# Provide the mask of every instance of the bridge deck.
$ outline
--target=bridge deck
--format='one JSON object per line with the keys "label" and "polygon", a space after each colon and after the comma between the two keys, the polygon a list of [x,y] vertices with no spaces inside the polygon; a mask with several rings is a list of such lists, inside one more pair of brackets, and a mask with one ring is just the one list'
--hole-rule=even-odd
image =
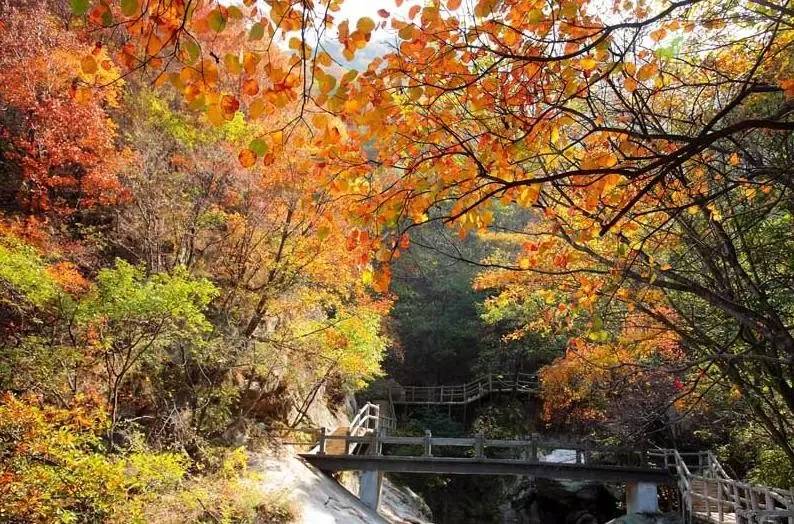
{"label": "bridge deck", "polygon": [[320,469],[328,471],[359,470],[411,473],[432,473],[529,476],[552,479],[585,480],[620,482],[630,481],[665,482],[673,481],[670,473],[663,469],[606,465],[530,462],[525,460],[480,458],[431,457],[301,454],[300,456]]}

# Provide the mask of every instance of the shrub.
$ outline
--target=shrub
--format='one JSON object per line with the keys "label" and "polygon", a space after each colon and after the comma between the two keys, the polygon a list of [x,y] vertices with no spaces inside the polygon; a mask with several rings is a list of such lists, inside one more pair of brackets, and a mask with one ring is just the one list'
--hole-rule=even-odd
{"label": "shrub", "polygon": [[185,475],[186,458],[176,453],[158,453],[143,449],[127,453],[107,454],[105,443],[100,437],[107,424],[107,417],[96,398],[79,395],[67,409],[44,404],[32,396],[20,398],[6,393],[0,401],[0,519],[4,522],[95,522],[111,520],[129,522],[141,521],[141,508],[148,501],[177,486]]}

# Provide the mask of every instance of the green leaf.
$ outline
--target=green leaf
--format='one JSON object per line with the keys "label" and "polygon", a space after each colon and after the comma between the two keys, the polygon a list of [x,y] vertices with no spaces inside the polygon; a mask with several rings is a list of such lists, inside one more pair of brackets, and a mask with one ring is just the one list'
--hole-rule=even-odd
{"label": "green leaf", "polygon": [[251,27],[248,38],[250,41],[259,40],[263,38],[264,34],[264,27],[261,23],[257,22]]}
{"label": "green leaf", "polygon": [[253,139],[250,143],[248,148],[254,152],[259,156],[263,156],[267,152],[268,148],[267,143],[260,139]]}
{"label": "green leaf", "polygon": [[195,41],[191,39],[186,39],[182,45],[188,55],[188,65],[193,63],[197,60],[200,55],[200,47]]}
{"label": "green leaf", "polygon": [[138,10],[138,0],[121,0],[121,10],[124,15],[130,17],[134,16]]}
{"label": "green leaf", "polygon": [[104,27],[108,27],[112,26],[114,22],[112,13],[111,13],[110,9],[106,9],[102,14],[102,23]]}
{"label": "green leaf", "polygon": [[71,9],[73,14],[77,16],[81,16],[85,14],[88,10],[90,6],[90,0],[71,0]]}
{"label": "green leaf", "polygon": [[673,58],[679,54],[681,46],[683,42],[683,38],[680,36],[678,36],[670,42],[668,46],[654,50],[657,57],[670,59]]}
{"label": "green leaf", "polygon": [[218,8],[209,13],[208,18],[207,18],[209,27],[213,30],[218,33],[222,32],[226,25],[227,20]]}

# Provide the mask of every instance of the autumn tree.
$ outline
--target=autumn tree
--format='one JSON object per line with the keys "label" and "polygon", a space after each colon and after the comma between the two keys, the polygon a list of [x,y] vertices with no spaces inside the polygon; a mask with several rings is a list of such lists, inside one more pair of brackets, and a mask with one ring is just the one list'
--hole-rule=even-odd
{"label": "autumn tree", "polygon": [[104,49],[90,41],[86,42],[67,29],[64,22],[42,2],[16,3],[3,2],[0,6],[1,24],[0,35],[0,81],[4,87],[0,99],[3,108],[0,126],[4,177],[2,195],[4,207],[11,205],[29,212],[62,215],[114,202],[123,195],[116,176],[119,157],[114,144],[116,130],[107,113],[118,103],[120,81],[97,92],[90,90],[90,86],[106,84],[118,78],[120,73]]}
{"label": "autumn tree", "polygon": [[[444,220],[464,231],[491,227],[499,205],[533,206],[542,212],[529,230],[512,263],[494,263],[529,275],[504,276],[508,301],[524,300],[513,279],[544,289],[559,318],[590,311],[590,332],[596,343],[622,324],[604,324],[603,315],[631,297],[633,311],[624,306],[621,322],[639,323],[649,333],[667,330],[681,348],[651,355],[682,371],[695,367],[694,383],[730,384],[791,461],[791,338],[787,276],[765,274],[768,268],[779,268],[789,243],[764,223],[788,220],[791,121],[790,82],[790,15],[784,7],[737,3],[684,2],[665,6],[615,5],[618,22],[611,23],[584,4],[540,4],[516,2],[478,2],[474,10],[451,13],[434,5],[411,11],[420,17],[400,28],[404,43],[385,59],[387,74],[377,74],[374,66],[360,81],[362,92],[393,93],[394,106],[385,105],[387,124],[371,128],[384,144],[385,188],[371,197],[380,212],[408,218],[407,229],[429,220]],[[647,345],[630,342],[623,358],[615,344],[600,363],[609,367],[642,364]],[[759,231],[771,232],[781,250],[772,249]],[[579,363],[585,374],[600,364],[583,358]],[[436,203],[454,201],[450,213]],[[683,391],[703,393],[684,384]]]}

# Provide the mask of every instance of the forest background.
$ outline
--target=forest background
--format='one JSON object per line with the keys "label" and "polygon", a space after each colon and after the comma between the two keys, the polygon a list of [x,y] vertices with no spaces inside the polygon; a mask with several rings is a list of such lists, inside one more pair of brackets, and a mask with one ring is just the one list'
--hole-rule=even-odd
{"label": "forest background", "polygon": [[[503,0],[427,2],[348,21],[335,17],[342,2],[280,1],[234,5],[178,0],[29,0],[0,3],[0,149],[3,173],[0,182],[0,516],[11,521],[160,521],[192,515],[226,519],[289,518],[288,506],[258,499],[245,489],[246,444],[283,429],[308,426],[307,411],[316,401],[336,407],[383,372],[382,361],[399,381],[429,384],[456,381],[497,366],[541,368],[544,425],[613,441],[716,447],[740,474],[786,488],[794,470],[794,242],[792,184],[794,65],[791,53],[794,13],[788,4],[763,1],[596,2]],[[375,34],[389,44],[373,57],[356,61]]]}

